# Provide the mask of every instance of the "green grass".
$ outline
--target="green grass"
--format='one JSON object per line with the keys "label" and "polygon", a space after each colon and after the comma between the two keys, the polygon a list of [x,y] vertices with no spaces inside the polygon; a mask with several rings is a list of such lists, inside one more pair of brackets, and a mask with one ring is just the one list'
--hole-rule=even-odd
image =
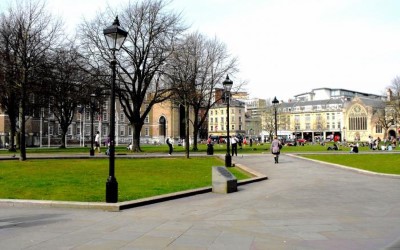
{"label": "green grass", "polygon": [[400,175],[400,158],[398,154],[373,154],[336,154],[302,155],[303,157],[318,160],[347,166],[379,173],[391,174],[395,174]]}
{"label": "green grass", "polygon": [[[7,199],[25,199],[70,201],[105,202],[105,185],[108,174],[108,159],[104,159],[51,159],[20,161],[0,161],[0,198]],[[212,157],[197,158],[195,157],[190,159],[182,158],[117,159],[115,173],[119,186],[119,201],[126,201],[197,188],[211,186],[211,166],[223,166],[224,162],[220,159]],[[251,176],[236,168],[228,168],[239,180],[248,178]]]}

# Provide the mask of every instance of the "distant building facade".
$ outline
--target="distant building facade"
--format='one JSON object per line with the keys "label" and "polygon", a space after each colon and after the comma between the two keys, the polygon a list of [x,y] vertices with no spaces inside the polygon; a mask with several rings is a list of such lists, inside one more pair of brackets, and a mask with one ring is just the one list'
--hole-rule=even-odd
{"label": "distant building facade", "polygon": [[278,135],[287,139],[305,139],[311,142],[337,138],[344,140],[355,141],[353,140],[367,141],[369,136],[378,137],[382,138],[383,134],[382,130],[376,129],[376,125],[372,119],[375,111],[384,108],[385,97],[377,95],[342,89],[319,88],[314,89],[310,92],[296,95],[294,100],[287,102],[281,102],[278,106],[277,110],[278,114]]}

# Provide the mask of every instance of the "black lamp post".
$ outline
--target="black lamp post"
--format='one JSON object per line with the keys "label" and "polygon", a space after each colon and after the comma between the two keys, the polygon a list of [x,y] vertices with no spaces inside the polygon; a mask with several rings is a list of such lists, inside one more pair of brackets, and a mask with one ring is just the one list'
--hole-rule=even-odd
{"label": "black lamp post", "polygon": [[90,97],[90,103],[91,121],[91,141],[90,156],[94,156],[94,138],[94,118],[95,104],[95,100],[96,96],[95,94],[91,94]]}
{"label": "black lamp post", "polygon": [[110,142],[109,151],[109,176],[106,183],[106,203],[116,203],[118,200],[118,184],[114,174],[115,170],[115,92],[116,70],[116,62],[115,51],[118,51],[122,46],[128,34],[129,33],[120,26],[119,21],[117,16],[114,21],[112,25],[103,30],[103,33],[106,39],[107,44],[112,53],[112,59],[110,63],[110,66],[112,70],[111,86],[110,111],[110,125],[109,144]]}
{"label": "black lamp post", "polygon": [[275,132],[275,136],[278,136],[277,131],[278,131],[277,126],[277,105],[279,102],[276,97],[275,95],[273,102],[272,100],[272,103],[274,107],[274,120]]}
{"label": "black lamp post", "polygon": [[232,165],[232,159],[230,153],[230,146],[229,125],[229,109],[230,97],[230,93],[233,83],[229,78],[228,74],[223,84],[225,92],[225,97],[227,105],[227,152],[225,158],[225,166],[227,167],[231,167]]}

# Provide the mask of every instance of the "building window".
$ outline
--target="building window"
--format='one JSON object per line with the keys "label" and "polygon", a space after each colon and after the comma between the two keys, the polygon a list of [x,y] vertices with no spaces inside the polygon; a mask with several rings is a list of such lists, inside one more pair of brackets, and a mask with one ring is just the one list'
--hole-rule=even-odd
{"label": "building window", "polygon": [[145,129],[145,136],[149,136],[149,129],[147,126]]}
{"label": "building window", "polygon": [[70,125],[68,128],[68,132],[67,133],[68,135],[72,135],[72,128]]}
{"label": "building window", "polygon": [[108,121],[108,113],[107,112],[103,112],[102,115],[103,122],[104,121]]}
{"label": "building window", "polygon": [[367,113],[364,108],[360,105],[354,105],[356,106],[352,107],[349,113],[349,118],[348,122],[349,126],[349,130],[367,130]]}
{"label": "building window", "polygon": [[376,133],[382,133],[382,126],[380,124],[376,124]]}
{"label": "building window", "polygon": [[131,136],[132,136],[132,127],[130,126],[128,126],[128,135]]}
{"label": "building window", "polygon": [[144,123],[148,124],[149,122],[149,116],[146,116],[144,122]]}
{"label": "building window", "polygon": [[108,137],[108,128],[105,126],[103,126],[102,129],[102,135],[107,135]]}
{"label": "building window", "polygon": [[103,111],[104,110],[108,110],[108,101],[105,101],[102,106]]}
{"label": "building window", "polygon": [[85,125],[85,134],[86,136],[90,136],[91,132],[91,126],[89,125]]}
{"label": "building window", "polygon": [[125,117],[124,113],[120,113],[120,121],[123,122],[125,121]]}

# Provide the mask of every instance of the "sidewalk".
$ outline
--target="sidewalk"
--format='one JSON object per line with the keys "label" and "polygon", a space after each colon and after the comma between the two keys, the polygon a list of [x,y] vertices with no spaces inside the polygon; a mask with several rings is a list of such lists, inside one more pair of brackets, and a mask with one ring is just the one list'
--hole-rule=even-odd
{"label": "sidewalk", "polygon": [[120,212],[106,212],[98,210],[0,206],[0,245],[5,249],[184,249],[382,249],[390,247],[400,247],[400,179],[360,173],[286,155],[281,155],[279,164],[273,164],[273,160],[269,154],[234,156],[234,162],[248,166],[257,171],[268,176],[270,180],[240,186],[238,192],[224,195],[211,193],[206,193],[175,200],[124,210]]}

